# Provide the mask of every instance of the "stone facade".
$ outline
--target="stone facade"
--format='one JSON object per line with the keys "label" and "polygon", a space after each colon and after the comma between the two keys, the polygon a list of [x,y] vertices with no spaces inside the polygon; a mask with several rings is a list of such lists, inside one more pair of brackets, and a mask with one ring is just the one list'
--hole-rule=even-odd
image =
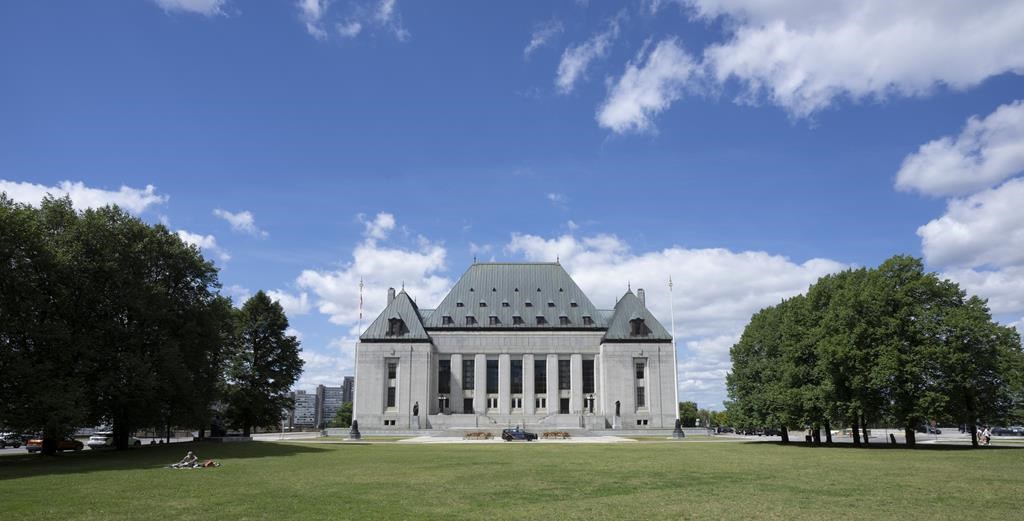
{"label": "stone facade", "polygon": [[420,310],[404,291],[396,295],[390,290],[387,307],[363,334],[357,348],[355,414],[363,430],[431,430],[491,428],[519,425],[536,429],[557,428],[614,429],[673,428],[676,412],[675,356],[671,337],[645,307],[642,292],[627,291],[612,310],[595,309],[559,264],[533,264],[474,263],[436,310]]}

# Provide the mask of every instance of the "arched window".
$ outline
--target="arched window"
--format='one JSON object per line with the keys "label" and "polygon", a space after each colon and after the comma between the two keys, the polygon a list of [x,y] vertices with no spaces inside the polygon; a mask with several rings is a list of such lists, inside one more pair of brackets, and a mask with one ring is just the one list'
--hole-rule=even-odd
{"label": "arched window", "polygon": [[404,325],[404,321],[400,318],[395,317],[389,319],[388,336],[400,336],[404,334],[405,329]]}

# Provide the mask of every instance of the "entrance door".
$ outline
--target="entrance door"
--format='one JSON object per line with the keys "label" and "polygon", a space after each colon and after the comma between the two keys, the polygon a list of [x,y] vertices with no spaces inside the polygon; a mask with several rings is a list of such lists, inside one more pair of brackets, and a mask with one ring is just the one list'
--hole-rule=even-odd
{"label": "entrance door", "polygon": [[569,410],[570,398],[560,398],[560,405],[559,414],[569,414]]}
{"label": "entrance door", "polygon": [[464,398],[464,404],[463,413],[470,414],[474,413],[473,398]]}

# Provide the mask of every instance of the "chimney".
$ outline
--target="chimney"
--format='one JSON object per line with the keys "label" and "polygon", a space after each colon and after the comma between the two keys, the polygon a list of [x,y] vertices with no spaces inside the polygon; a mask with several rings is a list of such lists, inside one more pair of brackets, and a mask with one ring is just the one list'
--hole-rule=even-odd
{"label": "chimney", "polygon": [[645,293],[644,289],[640,288],[638,288],[637,292],[637,296],[643,306],[644,305],[646,308],[645,297]]}
{"label": "chimney", "polygon": [[395,290],[392,286],[388,288],[387,301],[387,305],[391,304],[395,298]]}

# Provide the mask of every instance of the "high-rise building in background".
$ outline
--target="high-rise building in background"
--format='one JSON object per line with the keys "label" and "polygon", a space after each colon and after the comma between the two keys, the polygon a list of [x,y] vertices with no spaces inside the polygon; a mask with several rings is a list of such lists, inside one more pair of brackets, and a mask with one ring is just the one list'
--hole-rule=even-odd
{"label": "high-rise building in background", "polygon": [[343,386],[331,387],[322,385],[318,385],[316,393],[316,407],[317,415],[315,424],[319,428],[327,428],[335,418],[343,403]]}
{"label": "high-rise building in background", "polygon": [[293,428],[311,427],[315,426],[317,418],[318,402],[316,394],[308,393],[303,390],[298,390],[291,393],[294,401],[294,405],[289,416],[289,426]]}
{"label": "high-rise building in background", "polygon": [[354,376],[345,376],[343,380],[342,387],[342,403],[352,403],[354,395]]}

